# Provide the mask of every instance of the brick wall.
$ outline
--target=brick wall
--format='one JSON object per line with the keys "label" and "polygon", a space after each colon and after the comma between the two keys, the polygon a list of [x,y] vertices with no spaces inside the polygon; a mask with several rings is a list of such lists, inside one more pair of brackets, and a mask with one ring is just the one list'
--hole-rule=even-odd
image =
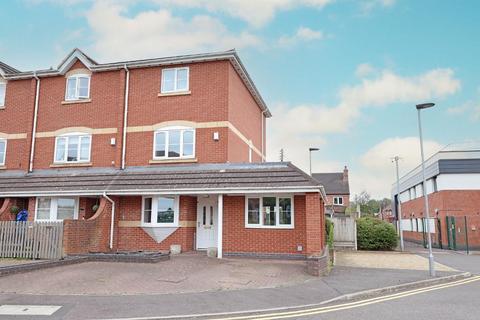
{"label": "brick wall", "polygon": [[[123,251],[142,250],[149,251],[170,250],[170,245],[177,244],[181,245],[183,251],[189,251],[193,250],[194,241],[195,227],[180,227],[162,242],[158,243],[152,238],[140,227],[118,227],[117,247],[119,251]],[[141,205],[142,197],[122,197],[120,201],[119,217],[120,221],[141,221]],[[180,204],[179,221],[196,221],[197,203],[197,198],[190,196],[180,196]]]}
{"label": "brick wall", "polygon": [[[475,219],[475,217],[480,217],[480,190],[442,190],[428,195],[429,203],[430,217],[440,219],[442,244],[444,246],[448,245],[446,220],[446,216],[464,217],[465,216]],[[403,219],[418,218],[424,218],[424,198],[420,197],[403,203],[401,208]],[[422,232],[404,232],[404,238],[407,240],[420,241],[422,236]],[[434,243],[438,242],[438,225],[436,225],[436,229],[437,234],[433,236]],[[472,238],[476,239],[476,233],[472,233]],[[478,244],[480,247],[480,235]]]}
{"label": "brick wall", "polygon": [[342,197],[343,199],[343,204],[345,207],[349,207],[350,205],[350,200],[349,195],[327,195],[327,204],[332,206],[334,197]]}
{"label": "brick wall", "polygon": [[[223,241],[223,249],[224,253],[262,253],[285,254],[305,254],[307,246],[305,229],[306,227],[306,196],[294,196],[294,229],[273,229],[251,228],[245,228],[245,196],[224,196],[223,226],[224,230]],[[303,246],[303,251],[297,251],[297,245]]]}
{"label": "brick wall", "polygon": [[[86,220],[64,220],[64,231],[63,240],[64,254],[69,255],[102,252],[107,252],[111,251],[109,247],[112,206],[106,199],[102,198],[98,209],[94,216]],[[114,198],[114,202],[118,202],[118,198]],[[118,235],[114,234],[114,240]],[[118,216],[116,220],[118,222]]]}
{"label": "brick wall", "polygon": [[[262,124],[261,110],[228,60],[211,62],[188,64],[190,71],[190,94],[184,95],[159,96],[161,81],[161,67],[130,69],[130,81],[128,127],[149,126],[164,122],[177,120],[199,122],[230,121],[248,140],[252,140],[257,149],[261,150]],[[36,145],[34,159],[34,169],[46,169],[53,166],[56,130],[74,127],[85,127],[91,129],[112,129],[114,133],[92,135],[91,166],[96,167],[120,167],[123,130],[124,95],[126,74],[125,70],[103,72],[95,72],[91,74],[90,101],[81,103],[62,103],[65,99],[66,76],[58,76],[41,78]],[[8,140],[6,169],[28,170],[34,110],[36,80],[30,80],[10,80],[7,85],[6,108],[0,111],[0,123],[5,124],[0,130],[0,134],[27,134],[26,138]],[[196,152],[198,163],[248,162],[248,145],[228,128],[218,126],[217,128],[197,129]],[[152,158],[153,131],[127,133],[127,166],[146,166]],[[69,71],[87,68],[78,60]],[[220,132],[220,141],[213,141],[213,132]],[[253,162],[261,161],[261,157],[253,152],[252,157]],[[111,138],[116,138],[115,146],[110,145]]]}

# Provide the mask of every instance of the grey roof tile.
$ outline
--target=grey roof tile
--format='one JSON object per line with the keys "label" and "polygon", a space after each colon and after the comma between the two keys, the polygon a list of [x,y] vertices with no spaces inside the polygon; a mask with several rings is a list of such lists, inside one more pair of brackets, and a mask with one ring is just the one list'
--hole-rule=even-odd
{"label": "grey roof tile", "polygon": [[111,193],[117,192],[155,190],[183,190],[226,189],[239,188],[244,189],[273,188],[282,188],[287,187],[320,189],[320,184],[296,167],[288,163],[261,163],[257,164],[230,164],[175,166],[130,168],[123,170],[113,170],[108,168],[92,170],[43,170],[30,174],[25,174],[21,176],[17,174],[0,174],[0,196],[24,193],[57,192],[80,191],[85,193],[90,192],[97,194],[105,191]]}
{"label": "grey roof tile", "polygon": [[349,185],[348,180],[343,182],[343,172],[337,172],[333,173],[313,173],[312,176],[315,179],[320,182],[320,184],[324,186],[327,195],[344,194],[350,194]]}

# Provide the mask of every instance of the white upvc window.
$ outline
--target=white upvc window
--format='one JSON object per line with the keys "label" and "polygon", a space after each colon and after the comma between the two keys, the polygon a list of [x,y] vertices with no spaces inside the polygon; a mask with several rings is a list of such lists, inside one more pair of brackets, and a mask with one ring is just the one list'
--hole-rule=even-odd
{"label": "white upvc window", "polygon": [[294,228],[294,202],[292,196],[276,196],[264,195],[262,196],[250,196],[245,198],[245,226],[248,228]]}
{"label": "white upvc window", "polygon": [[6,90],[7,83],[1,80],[0,81],[0,107],[1,107],[5,106],[5,102]]}
{"label": "white upvc window", "polygon": [[1,166],[5,165],[6,160],[6,156],[7,140],[5,139],[0,139],[0,164]]}
{"label": "white upvc window", "polygon": [[343,205],[343,197],[337,197],[339,196],[333,198],[333,204],[336,205]]}
{"label": "white upvc window", "polygon": [[77,100],[88,99],[90,95],[90,82],[91,76],[87,74],[75,74],[67,78],[66,85],[66,90],[65,99],[66,101]]}
{"label": "white upvc window", "polygon": [[184,92],[189,90],[189,67],[182,67],[180,68],[176,68],[164,69],[162,70],[161,89],[161,93],[165,93]]}
{"label": "white upvc window", "polygon": [[179,196],[174,196],[162,195],[160,196],[147,196],[143,197],[142,206],[142,212],[141,225],[149,227],[178,227],[179,223]]}
{"label": "white upvc window", "polygon": [[64,197],[40,197],[36,201],[35,221],[59,221],[67,219],[78,219],[78,198]]}
{"label": "white upvc window", "polygon": [[55,148],[54,163],[69,163],[88,162],[90,161],[91,147],[91,135],[82,133],[71,133],[56,137]]}
{"label": "white upvc window", "polygon": [[195,129],[186,127],[169,127],[155,131],[154,136],[153,159],[157,160],[168,159],[187,159],[195,157]]}

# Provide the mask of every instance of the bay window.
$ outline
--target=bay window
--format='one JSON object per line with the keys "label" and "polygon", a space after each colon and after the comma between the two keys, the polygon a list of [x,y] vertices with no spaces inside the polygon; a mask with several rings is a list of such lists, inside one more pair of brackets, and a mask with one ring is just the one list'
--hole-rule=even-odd
{"label": "bay window", "polygon": [[154,196],[150,197],[144,197],[142,207],[142,226],[173,227],[177,227],[179,219],[179,198],[175,196]]}
{"label": "bay window", "polygon": [[79,133],[74,133],[65,135],[56,138],[55,147],[55,156],[54,163],[86,162],[90,162],[91,139],[91,135]]}
{"label": "bay window", "polygon": [[246,206],[245,219],[246,227],[259,228],[293,228],[294,222],[293,197],[287,196],[265,196],[261,197],[246,197]]}
{"label": "bay window", "polygon": [[193,128],[179,127],[170,127],[155,132],[154,139],[154,148],[153,159],[164,159],[187,158],[194,158],[195,154],[195,131]]}
{"label": "bay window", "polygon": [[185,92],[189,90],[189,67],[184,67],[180,68],[162,69],[161,89],[161,93]]}
{"label": "bay window", "polygon": [[65,100],[68,101],[75,100],[88,99],[90,92],[90,75],[82,74],[76,74],[78,75],[73,75],[67,78],[66,89]]}
{"label": "bay window", "polygon": [[78,198],[49,197],[41,197],[37,199],[35,220],[42,221],[52,221],[70,219],[78,219]]}

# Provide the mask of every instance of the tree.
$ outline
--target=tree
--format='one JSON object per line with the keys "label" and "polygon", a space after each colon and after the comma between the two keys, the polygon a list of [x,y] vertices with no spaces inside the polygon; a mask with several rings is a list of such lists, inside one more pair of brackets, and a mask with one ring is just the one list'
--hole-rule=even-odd
{"label": "tree", "polygon": [[359,194],[355,195],[350,207],[349,212],[357,212],[357,205],[360,205],[360,210],[363,215],[374,215],[380,213],[381,209],[386,207],[386,206],[390,205],[390,199],[386,198],[379,200],[372,199],[370,195],[367,191],[363,191]]}

